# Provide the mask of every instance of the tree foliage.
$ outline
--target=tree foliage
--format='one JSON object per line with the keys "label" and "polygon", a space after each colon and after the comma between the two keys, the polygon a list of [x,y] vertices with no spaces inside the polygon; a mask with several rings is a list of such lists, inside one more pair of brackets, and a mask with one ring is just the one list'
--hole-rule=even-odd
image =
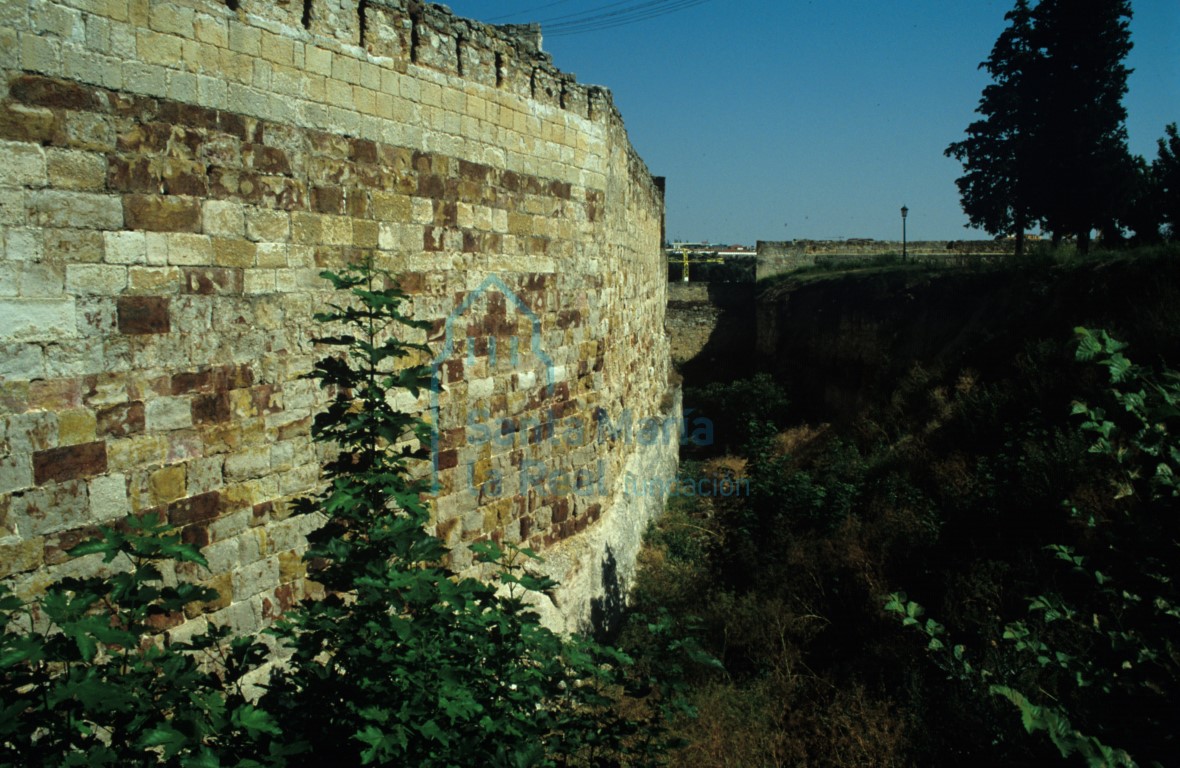
{"label": "tree foliage", "polygon": [[977,111],[981,117],[967,128],[967,138],[951,144],[945,153],[963,162],[965,174],[958,181],[963,206],[971,223],[993,234],[1016,233],[1019,252],[1024,228],[1038,222],[1059,238],[1075,236],[1081,250],[1088,250],[1091,229],[1112,230],[1123,215],[1133,191],[1136,170],[1128,150],[1123,102],[1130,70],[1122,63],[1131,49],[1129,29],[1131,10],[1128,0],[1041,0],[1033,7],[1025,0],[1018,0],[988,59],[980,65],[994,78],[984,90]]}
{"label": "tree foliage", "polygon": [[979,64],[995,81],[984,88],[977,111],[981,118],[968,125],[966,138],[950,145],[944,154],[963,162],[965,173],[957,181],[963,207],[971,223],[994,235],[1015,233],[1017,256],[1023,252],[1025,230],[1034,223],[1032,212],[1034,208],[1031,169],[1036,162],[1034,133],[1036,87],[1031,82],[1034,57],[1031,12],[1027,0],[1017,0],[1016,6],[1004,17],[1010,23],[997,40],[987,60]]}
{"label": "tree foliage", "polygon": [[1155,188],[1155,198],[1158,202],[1159,221],[1167,230],[1170,240],[1180,240],[1180,135],[1174,122],[1165,127],[1165,137],[1158,140],[1158,155],[1152,165],[1152,171]]}

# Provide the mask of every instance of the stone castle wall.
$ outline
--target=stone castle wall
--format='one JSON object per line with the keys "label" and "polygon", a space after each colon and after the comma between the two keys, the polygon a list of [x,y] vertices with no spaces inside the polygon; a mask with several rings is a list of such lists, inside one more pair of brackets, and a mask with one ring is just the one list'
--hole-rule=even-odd
{"label": "stone castle wall", "polygon": [[666,280],[660,237],[664,199],[627,137],[609,94],[555,70],[528,28],[518,34],[454,17],[445,8],[408,0],[31,0],[0,4],[0,575],[31,595],[54,574],[94,564],[65,561],[64,550],[101,524],[131,511],[164,516],[204,551],[211,569],[190,574],[219,589],[221,601],[191,609],[184,627],[197,630],[207,620],[251,632],[314,589],[300,560],[312,517],[290,517],[290,501],[317,488],[322,450],[309,440],[310,421],[325,399],[312,383],[299,378],[314,360],[312,312],[332,297],[318,272],[367,258],[399,274],[419,316],[435,321],[429,341],[443,393],[401,403],[435,420],[436,529],[453,547],[455,566],[471,564],[464,544],[489,535],[547,551],[552,574],[565,581],[555,622],[583,624],[592,602],[629,577],[638,533],[663,500],[635,499],[619,490],[627,473],[674,472],[678,400],[668,389],[668,345],[663,329]]}
{"label": "stone castle wall", "polygon": [[[900,241],[881,241],[870,239],[853,239],[840,241],[810,240],[778,241],[757,241],[756,280],[806,267],[850,261],[889,254],[902,255],[904,244]],[[961,241],[909,241],[904,245],[907,256],[935,261],[1004,255],[1014,253],[1014,241],[1000,240],[965,240]]]}

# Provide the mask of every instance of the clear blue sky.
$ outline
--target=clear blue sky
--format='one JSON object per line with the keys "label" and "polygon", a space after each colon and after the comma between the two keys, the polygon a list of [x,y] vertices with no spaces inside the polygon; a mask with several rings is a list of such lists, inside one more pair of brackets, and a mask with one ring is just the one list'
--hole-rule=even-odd
{"label": "clear blue sky", "polygon": [[[875,238],[900,239],[900,206],[909,206],[909,239],[962,239],[987,235],[966,228],[954,182],[962,166],[942,154],[947,145],[963,136],[988,77],[977,68],[1003,28],[1013,0],[673,0],[681,10],[612,29],[560,36],[545,34],[544,47],[558,67],[584,82],[610,88],[633,142],[654,175],[667,176],[667,226],[670,239],[753,244],[755,240]],[[1131,151],[1152,159],[1167,122],[1180,122],[1180,0],[1133,0],[1131,74],[1126,104]],[[553,17],[626,9],[646,0],[454,0],[448,4],[458,15],[494,23],[542,22],[543,30],[566,20]]]}

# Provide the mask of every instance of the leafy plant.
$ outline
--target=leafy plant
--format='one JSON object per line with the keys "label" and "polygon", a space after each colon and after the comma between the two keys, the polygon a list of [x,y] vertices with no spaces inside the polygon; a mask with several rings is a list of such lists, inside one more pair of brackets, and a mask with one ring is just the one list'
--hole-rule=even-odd
{"label": "leafy plant", "polygon": [[184,641],[162,638],[158,632],[192,603],[216,599],[216,591],[190,584],[166,585],[161,567],[168,562],[207,564],[197,549],[185,543],[156,516],[128,517],[119,526],[102,528],[98,536],[71,549],[70,556],[98,555],[113,571],[83,579],[64,579],[50,586],[43,598],[29,604],[17,598],[6,584],[0,587],[0,693],[0,766],[216,766],[226,761],[243,766],[262,765],[247,755],[264,754],[271,765],[282,765],[283,750],[276,745],[272,753],[260,745],[261,738],[280,734],[271,716],[246,701],[239,680],[259,663],[265,650],[246,637],[227,643],[224,630],[215,630]]}
{"label": "leafy plant", "polygon": [[1085,419],[1080,428],[1092,438],[1091,452],[1113,469],[1111,492],[1115,504],[1107,509],[1068,505],[1076,524],[1074,542],[1049,544],[1043,548],[1067,571],[1056,579],[1056,589],[1028,597],[1025,617],[1004,624],[1002,639],[1018,661],[1011,671],[983,663],[972,664],[965,646],[948,644],[945,628],[934,620],[918,621],[923,609],[899,592],[888,597],[884,610],[901,616],[903,625],[918,626],[929,638],[928,647],[951,674],[975,683],[1018,707],[1026,731],[1046,733],[1063,757],[1078,754],[1091,766],[1157,764],[1176,752],[1170,719],[1180,699],[1180,648],[1175,641],[1180,624],[1180,596],[1176,593],[1179,532],[1173,499],[1178,495],[1176,473],[1180,466],[1180,373],[1169,370],[1156,373],[1133,364],[1123,353],[1127,346],[1103,331],[1078,328],[1077,360],[1097,363],[1107,370],[1110,385],[1106,407],[1075,402],[1072,413]]}
{"label": "leafy plant", "polygon": [[[551,580],[531,574],[526,565],[536,554],[487,538],[472,546],[479,561],[497,566],[497,584],[459,576],[442,565],[447,550],[430,532],[424,480],[414,478],[412,462],[424,458],[430,435],[423,422],[394,408],[390,396],[401,389],[415,396],[430,386],[426,345],[399,340],[397,331],[429,327],[403,310],[406,298],[389,275],[366,264],[323,275],[353,299],[316,315],[317,320],[341,329],[315,341],[338,351],[318,362],[310,376],[335,393],[333,402],[313,423],[313,438],[334,445],[340,453],[326,465],[329,486],[317,499],[302,504],[302,512],[321,511],[329,521],[313,535],[307,555],[314,577],[329,589],[327,599],[307,602],[278,630],[294,655],[275,675],[261,703],[295,735],[296,765],[355,764],[434,766],[476,765],[487,766],[604,765],[634,751],[659,725],[618,715],[614,703],[627,686],[627,655],[580,638],[565,639],[542,626],[527,596],[555,585]],[[644,764],[658,764],[658,756],[643,746]]]}

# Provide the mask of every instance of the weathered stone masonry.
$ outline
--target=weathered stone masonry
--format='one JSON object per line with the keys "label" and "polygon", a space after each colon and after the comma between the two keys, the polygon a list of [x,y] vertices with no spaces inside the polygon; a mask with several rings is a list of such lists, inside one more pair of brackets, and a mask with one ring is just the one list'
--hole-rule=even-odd
{"label": "weathered stone masonry", "polygon": [[309,437],[310,420],[324,398],[302,375],[312,364],[313,310],[332,298],[318,272],[367,257],[400,274],[420,317],[431,318],[442,395],[402,403],[439,419],[437,525],[460,567],[470,564],[463,544],[486,535],[524,542],[547,551],[550,571],[567,582],[557,602],[567,627],[585,621],[592,598],[618,587],[602,581],[602,562],[625,581],[642,528],[662,500],[627,497],[620,477],[675,471],[677,403],[667,388],[668,345],[662,328],[666,289],[660,241],[663,197],[630,144],[607,91],[577,84],[525,39],[411,0],[237,0],[31,0],[0,3],[0,576],[33,594],[55,573],[95,564],[65,561],[63,551],[97,526],[131,510],[164,515],[209,558],[210,570],[191,574],[220,590],[222,599],[171,619],[178,632],[199,629],[207,620],[250,632],[311,590],[300,559],[310,518],[289,516],[289,501],[315,488],[321,456]]}

